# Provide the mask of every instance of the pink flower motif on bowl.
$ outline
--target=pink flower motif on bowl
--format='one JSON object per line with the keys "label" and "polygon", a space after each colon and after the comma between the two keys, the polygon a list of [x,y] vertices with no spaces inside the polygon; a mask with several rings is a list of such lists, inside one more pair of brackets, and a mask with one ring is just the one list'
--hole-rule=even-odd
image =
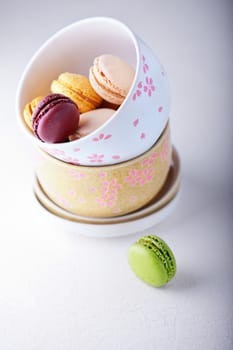
{"label": "pink flower motif on bowl", "polygon": [[67,209],[70,209],[71,207],[71,206],[68,200],[60,195],[58,194],[56,195],[55,196],[56,200],[58,204],[59,204],[63,207]]}
{"label": "pink flower motif on bowl", "polygon": [[105,135],[102,133],[98,136],[93,138],[92,141],[97,142],[103,140],[107,140],[111,138],[113,136],[110,134]]}
{"label": "pink flower motif on bowl", "polygon": [[150,168],[140,169],[131,169],[129,172],[129,177],[128,175],[125,179],[125,182],[127,182],[131,185],[129,186],[134,186],[138,185],[142,186],[151,181],[153,177],[153,169],[151,166]]}
{"label": "pink flower motif on bowl", "polygon": [[158,111],[160,114],[163,110],[163,107],[161,106],[158,107]]}
{"label": "pink flower motif on bowl", "polygon": [[144,92],[146,92],[149,97],[151,97],[153,92],[154,92],[156,88],[155,87],[153,83],[153,79],[150,77],[146,77],[145,82],[144,88]]}
{"label": "pink flower motif on bowl", "polygon": [[146,74],[149,69],[149,67],[147,63],[146,64],[146,59],[144,55],[142,55],[143,67],[143,72]]}
{"label": "pink flower motif on bowl", "polygon": [[155,84],[154,86],[153,79],[151,77],[147,76],[145,79],[144,84],[141,80],[138,84],[135,92],[133,93],[132,98],[134,101],[139,97],[141,96],[143,92],[149,97],[151,97],[153,93],[156,89]]}
{"label": "pink flower motif on bowl", "polygon": [[120,155],[114,155],[113,154],[112,159],[117,160],[119,160],[121,158]]}
{"label": "pink flower motif on bowl", "polygon": [[139,118],[135,119],[133,122],[133,126],[136,127],[137,127],[137,126],[139,123]]}
{"label": "pink flower motif on bowl", "polygon": [[73,169],[69,169],[68,172],[70,175],[76,179],[82,179],[86,178],[86,174],[85,173],[77,172],[77,171]]}
{"label": "pink flower motif on bowl", "polygon": [[96,201],[100,206],[101,207],[112,207],[114,206],[117,199],[118,193],[122,186],[122,185],[117,182],[117,179],[114,178],[109,181],[108,180],[104,180],[102,184],[102,195],[96,199]]}
{"label": "pink flower motif on bowl", "polygon": [[76,193],[77,192],[73,189],[72,188],[69,192],[69,194],[71,197],[75,197]]}
{"label": "pink flower motif on bowl", "polygon": [[129,171],[129,175],[123,180],[126,182],[130,184],[130,186],[134,186],[138,185],[142,186],[152,181],[154,173],[154,167],[153,167],[155,159],[157,158],[157,153],[155,152],[141,162],[141,169],[130,169]]}
{"label": "pink flower motif on bowl", "polygon": [[167,161],[166,160],[168,159],[169,153],[169,145],[167,141],[163,146],[160,152],[160,156],[161,160]]}
{"label": "pink flower motif on bowl", "polygon": [[141,81],[140,81],[137,86],[137,88],[133,95],[132,94],[132,98],[134,101],[138,98],[137,97],[141,96],[142,92],[141,90],[143,87],[143,85]]}
{"label": "pink flower motif on bowl", "polygon": [[94,163],[102,163],[103,161],[104,155],[102,154],[93,154],[88,156],[89,162]]}

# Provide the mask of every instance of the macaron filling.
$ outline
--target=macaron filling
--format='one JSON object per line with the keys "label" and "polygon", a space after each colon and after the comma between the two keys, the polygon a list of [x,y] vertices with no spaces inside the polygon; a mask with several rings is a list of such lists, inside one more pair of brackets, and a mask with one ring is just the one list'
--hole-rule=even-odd
{"label": "macaron filling", "polygon": [[[98,77],[94,70],[93,67],[90,71],[92,82],[95,81],[95,87],[99,94],[101,94],[103,98],[108,99],[109,99],[110,95],[112,100],[113,99],[114,103],[116,100],[120,102],[119,103],[123,102],[124,98],[126,97],[126,93],[125,93],[112,84],[110,80],[108,80],[104,74],[105,73],[100,72]],[[101,77],[102,79],[103,80],[99,79],[97,79]]]}
{"label": "macaron filling", "polygon": [[[70,85],[65,82],[66,81],[60,81],[61,85],[60,88],[63,89],[65,94],[66,92],[64,88],[65,88],[69,90],[71,95],[73,94],[77,96],[77,99],[85,100],[88,103],[94,107],[92,108],[98,108],[98,107],[100,103],[99,101],[96,101],[92,98],[91,98],[83,93],[81,90],[75,89]],[[57,83],[59,84],[59,80]]]}
{"label": "macaron filling", "polygon": [[165,245],[157,237],[153,236],[142,237],[138,242],[139,244],[143,244],[145,247],[153,251],[156,255],[162,262],[166,270],[168,278],[167,281],[168,281],[175,275],[176,271],[176,267],[174,264],[174,259],[169,252]]}

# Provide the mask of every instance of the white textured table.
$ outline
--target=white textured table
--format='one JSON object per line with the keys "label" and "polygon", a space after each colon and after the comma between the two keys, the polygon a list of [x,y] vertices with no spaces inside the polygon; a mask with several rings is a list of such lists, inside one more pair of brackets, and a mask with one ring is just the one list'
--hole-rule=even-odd
{"label": "white textured table", "polygon": [[[61,7],[54,1],[47,2],[43,0],[37,3],[26,1],[12,9],[13,0],[0,5],[1,23],[0,27],[1,47],[0,61],[1,87],[0,141],[2,162],[0,174],[0,194],[0,350],[71,350],[75,349],[132,350],[165,350],[169,349],[186,350],[229,350],[233,348],[232,265],[233,221],[232,182],[232,125],[233,52],[231,43],[233,6],[230,1],[174,1],[170,2],[145,0],[139,4],[128,0],[126,12],[124,0],[113,3],[106,1],[80,3],[73,0]],[[95,239],[68,233],[63,229],[55,229],[41,217],[36,207],[32,193],[33,171],[29,158],[30,144],[21,133],[15,121],[14,102],[17,82],[28,60],[37,48],[51,35],[63,26],[82,18],[96,15],[113,16],[125,22],[153,47],[164,65],[170,78],[173,98],[171,124],[173,141],[180,153],[182,164],[182,182],[180,202],[173,214],[152,231],[166,240],[173,250],[177,259],[178,270],[175,279],[163,289],[154,289],[144,284],[133,275],[127,264],[127,249],[141,234],[111,239]]]}

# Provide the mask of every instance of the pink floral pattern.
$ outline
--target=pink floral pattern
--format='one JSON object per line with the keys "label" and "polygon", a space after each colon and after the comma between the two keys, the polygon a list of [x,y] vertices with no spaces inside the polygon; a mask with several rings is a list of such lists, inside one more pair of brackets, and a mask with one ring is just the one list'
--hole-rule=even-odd
{"label": "pink floral pattern", "polygon": [[91,154],[93,155],[89,155],[88,158],[91,163],[101,163],[103,162],[104,154]]}
{"label": "pink floral pattern", "polygon": [[142,55],[143,67],[143,72],[146,74],[148,72],[149,68],[148,64],[146,63],[146,59],[144,55]]}
{"label": "pink floral pattern", "polygon": [[148,158],[144,159],[141,163],[142,167],[149,166],[153,166],[154,162],[154,161],[158,156],[157,152],[153,152]]}
{"label": "pink floral pattern", "polygon": [[79,196],[77,199],[78,202],[81,203],[81,204],[86,202],[86,200],[83,196]]}
{"label": "pink floral pattern", "polygon": [[133,101],[134,101],[144,93],[149,97],[151,97],[156,88],[153,81],[152,77],[149,76],[145,74],[147,74],[149,70],[149,66],[146,62],[146,59],[144,55],[142,57],[142,66],[143,72],[146,76],[144,81],[140,81],[137,85],[136,89],[132,96]]}
{"label": "pink floral pattern", "polygon": [[69,194],[71,197],[75,197],[76,193],[77,192],[73,189],[72,188],[69,192]]}
{"label": "pink floral pattern", "polygon": [[56,196],[55,194],[55,199],[58,204],[62,207],[68,209],[72,208],[71,207],[69,200],[68,200],[60,195],[61,194],[57,194]]}
{"label": "pink floral pattern", "polygon": [[142,83],[143,82],[139,82],[137,86],[137,88],[133,95],[132,94],[132,98],[134,101],[138,98],[137,97],[141,96],[142,92],[141,90],[143,86]]}
{"label": "pink floral pattern", "polygon": [[160,114],[163,110],[163,106],[159,106],[158,109],[158,111]]}
{"label": "pink floral pattern", "polygon": [[100,134],[99,135],[99,136],[93,138],[92,141],[97,142],[103,140],[107,140],[111,138],[112,136],[113,135],[109,134],[106,135],[102,133]]}
{"label": "pink floral pattern", "polygon": [[101,207],[112,207],[114,206],[117,199],[119,190],[122,188],[122,185],[118,183],[116,178],[115,178],[108,181],[109,180],[104,180],[102,186],[102,195],[96,199],[96,201],[99,205]]}
{"label": "pink floral pattern", "polygon": [[86,174],[84,173],[79,172],[74,169],[69,169],[68,172],[70,175],[76,179],[82,179],[86,178]]}
{"label": "pink floral pattern", "polygon": [[151,181],[153,177],[153,169],[151,168],[146,168],[144,169],[132,169],[129,171],[129,175],[125,178],[125,182],[127,182],[131,185],[129,186],[136,186],[138,183],[141,187],[142,186]]}
{"label": "pink floral pattern", "polygon": [[168,159],[169,153],[169,147],[170,149],[169,144],[168,142],[165,142],[162,147],[161,151],[160,152],[160,159],[164,161],[166,161]]}
{"label": "pink floral pattern", "polygon": [[137,126],[139,123],[139,118],[135,119],[133,122],[133,126],[136,127],[137,127]]}
{"label": "pink floral pattern", "polygon": [[135,186],[138,185],[142,186],[152,181],[154,173],[154,161],[157,157],[157,153],[153,153],[149,158],[143,160],[141,163],[142,168],[140,169],[130,169],[127,177],[123,180],[131,186]]}
{"label": "pink floral pattern", "polygon": [[136,196],[132,196],[129,198],[129,202],[132,204],[136,202],[137,197]]}
{"label": "pink floral pattern", "polygon": [[144,87],[144,92],[146,92],[149,97],[151,97],[153,92],[155,91],[155,87],[153,83],[153,79],[150,77],[146,77]]}
{"label": "pink floral pattern", "polygon": [[105,172],[100,172],[99,175],[100,177],[105,178],[107,177],[107,173]]}
{"label": "pink floral pattern", "polygon": [[112,155],[112,159],[117,160],[119,160],[121,158],[120,155]]}

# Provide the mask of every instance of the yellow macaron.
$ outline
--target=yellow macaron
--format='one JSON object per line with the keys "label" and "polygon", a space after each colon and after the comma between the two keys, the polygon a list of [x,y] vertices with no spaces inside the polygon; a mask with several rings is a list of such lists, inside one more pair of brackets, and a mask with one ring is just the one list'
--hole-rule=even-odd
{"label": "yellow macaron", "polygon": [[101,105],[102,101],[102,97],[99,96],[92,87],[87,77],[83,75],[72,73],[65,72],[65,73],[60,74],[57,80],[52,81],[51,88],[51,92],[62,94],[72,99],[77,105],[81,114],[97,108]]}
{"label": "yellow macaron", "polygon": [[39,96],[35,98],[32,101],[27,104],[26,105],[23,112],[24,119],[26,123],[30,130],[33,130],[32,125],[32,116],[33,112],[35,109],[38,103],[42,100],[43,96]]}

